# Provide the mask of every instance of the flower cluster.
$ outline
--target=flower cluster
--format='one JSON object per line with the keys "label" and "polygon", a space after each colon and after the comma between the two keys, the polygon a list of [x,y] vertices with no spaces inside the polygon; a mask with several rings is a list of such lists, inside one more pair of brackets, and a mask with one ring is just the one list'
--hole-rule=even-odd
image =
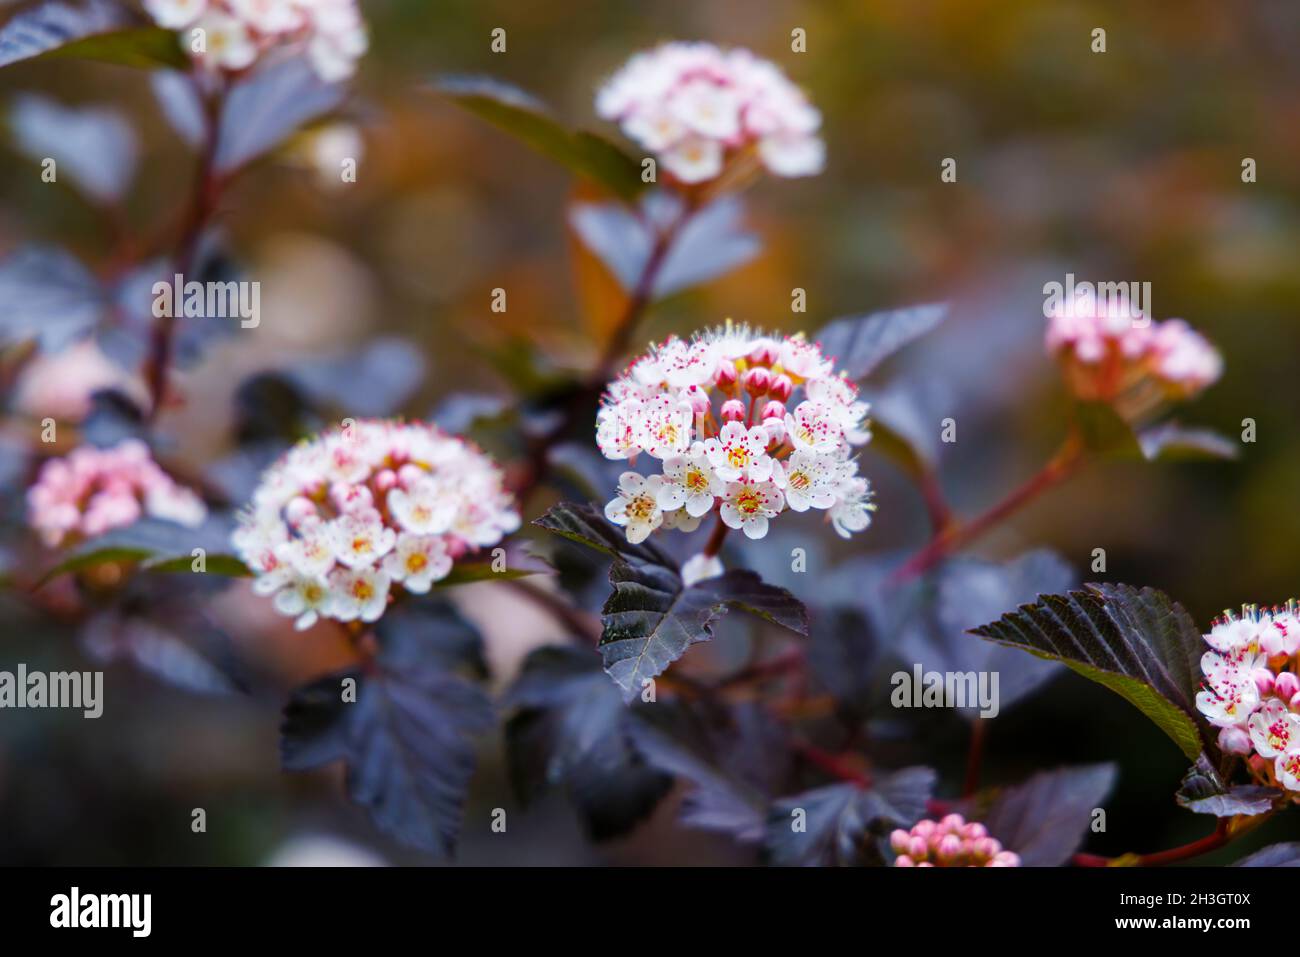
{"label": "flower cluster", "polygon": [[990,836],[984,825],[974,822],[967,822],[960,814],[950,814],[938,821],[926,819],[919,822],[909,830],[896,829],[890,836],[890,843],[897,856],[893,864],[897,867],[1019,867],[1021,862],[1018,854],[1003,849],[1001,843]]}
{"label": "flower cluster", "polygon": [[783,511],[825,510],[838,534],[846,538],[870,525],[872,505],[868,481],[858,475],[852,447],[870,440],[864,421],[868,408],[849,379],[835,373],[832,361],[803,336],[773,337],[731,323],[688,342],[672,337],[632,363],[609,387],[597,418],[597,442],[604,457],[632,462],[644,453],[660,474],[622,473],[616,498],[607,504],[605,516],[625,529],[629,542],[638,543],[659,527],[693,531],[705,515],[716,509],[723,523],[753,539],[765,537],[771,520]]}
{"label": "flower cluster", "polygon": [[253,587],[259,594],[274,594],[275,609],[296,619],[298,629],[310,627],[319,617],[374,622],[384,613],[393,583],[412,593],[424,593],[450,572],[454,561],[468,552],[496,544],[521,523],[510,495],[503,488],[501,470],[475,447],[430,425],[361,419],[297,445],[267,469],[232,538],[237,551],[257,576]]}
{"label": "flower cluster", "polygon": [[1212,344],[1180,318],[1157,322],[1137,314],[1125,297],[1080,296],[1050,312],[1046,337],[1047,350],[1061,361],[1069,388],[1082,400],[1114,403],[1129,419],[1135,419],[1165,402],[1189,399],[1217,380],[1222,372],[1222,358]]}
{"label": "flower cluster", "polygon": [[1210,723],[1220,729],[1218,743],[1224,752],[1246,756],[1251,775],[1260,783],[1300,792],[1300,614],[1294,601],[1281,608],[1261,609],[1255,606],[1245,606],[1240,617],[1227,612],[1203,638],[1211,648],[1201,659],[1203,682],[1196,699],[1197,707]]}
{"label": "flower cluster", "polygon": [[199,62],[213,70],[239,72],[275,49],[304,49],[316,73],[327,82],[339,81],[354,74],[356,61],[365,53],[369,39],[356,0],[143,0],[147,10],[159,25],[168,29],[187,31],[187,45]]}
{"label": "flower cluster", "polygon": [[145,515],[193,527],[202,523],[208,514],[201,499],[190,490],[179,485],[154,462],[146,444],[131,438],[108,450],[84,445],[63,458],[51,459],[43,464],[33,485],[27,490],[28,521],[49,547],[58,546],[70,538],[91,538],[131,524]]}
{"label": "flower cluster", "polygon": [[741,49],[724,51],[710,44],[673,42],[633,56],[598,92],[595,109],[602,118],[619,122],[626,135],[657,156],[666,170],[682,183],[699,183],[719,177],[730,160],[745,154],[754,155],[774,175],[792,177],[819,174],[824,164],[824,145],[817,136],[821,115],[775,65]]}

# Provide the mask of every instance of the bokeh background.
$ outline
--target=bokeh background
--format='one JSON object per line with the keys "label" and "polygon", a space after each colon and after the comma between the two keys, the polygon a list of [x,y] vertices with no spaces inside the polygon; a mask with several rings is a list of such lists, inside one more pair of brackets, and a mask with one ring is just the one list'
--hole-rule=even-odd
{"label": "bokeh background", "polygon": [[[438,73],[489,73],[534,92],[575,123],[596,126],[590,101],[598,82],[635,50],[670,37],[745,45],[781,64],[823,110],[829,167],[815,180],[764,181],[746,196],[749,219],[765,248],[751,265],[653,309],[637,341],[732,318],[810,332],[835,316],[942,298],[955,303],[950,323],[900,357],[872,384],[885,395],[907,395],[936,441],[941,417],[958,419],[958,442],[937,447],[944,488],[960,511],[980,509],[1039,466],[1061,438],[1066,400],[1041,346],[1043,283],[1066,278],[1151,281],[1156,317],[1182,316],[1213,338],[1225,354],[1226,376],[1180,416],[1235,437],[1252,418],[1259,438],[1234,463],[1097,464],[980,543],[978,553],[1004,557],[1041,544],[1060,550],[1085,577],[1093,548],[1107,549],[1107,580],[1154,585],[1177,597],[1203,625],[1222,608],[1295,596],[1299,555],[1300,269],[1300,7],[1286,0],[1246,4],[912,0],[897,3],[585,2],[366,0],[372,40],[348,115],[365,141],[357,184],[328,189],[287,152],[248,171],[227,194],[220,219],[240,260],[263,285],[263,326],[220,342],[182,378],[188,402],[165,419],[177,459],[198,468],[230,451],[235,390],[249,374],[308,356],[335,356],[388,333],[413,341],[427,368],[406,413],[424,416],[457,391],[511,395],[504,356],[525,342],[559,367],[581,367],[595,356],[611,318],[610,281],[581,256],[564,220],[575,187],[561,170],[425,89]],[[297,636],[239,585],[216,599],[247,693],[206,697],[180,692],[123,663],[108,667],[106,715],[96,722],[57,710],[0,712],[0,862],[23,864],[265,863],[272,860],[425,862],[383,838],[340,795],[338,774],[286,775],[278,770],[277,713],[287,689],[347,660],[346,647],[328,630]],[[194,159],[161,119],[144,74],[112,66],[50,60],[0,70],[0,112],[26,91],[120,109],[139,133],[140,173],[120,216],[101,215],[65,188],[49,186],[0,129],[0,252],[34,240],[62,243],[95,264],[109,263],[124,233],[146,235],[184,202]],[[1122,771],[1105,832],[1087,845],[1098,854],[1154,850],[1205,834],[1209,822],[1175,808],[1172,796],[1185,765],[1176,748],[1122,700],[1069,674],[998,718],[989,732],[986,780],[1009,781],[1057,764],[1114,759]],[[599,847],[589,844],[560,793],[524,813],[510,793],[499,737],[484,738],[459,860],[467,864],[744,863],[746,852],[673,824],[674,795],[633,836]],[[74,633],[9,594],[0,600],[0,667],[91,668]],[[459,601],[487,631],[494,684],[505,687],[527,649],[558,636],[552,623],[484,586],[466,588]],[[914,547],[924,539],[924,510],[905,477],[867,450],[881,508],[874,528],[829,555]],[[965,728],[956,720],[933,727],[934,762],[952,782],[964,760]],[[1254,845],[1300,836],[1294,812],[1206,862],[1230,862]],[[508,837],[490,833],[489,811],[509,809]],[[493,287],[510,291],[505,315],[488,310]],[[790,313],[792,288],[807,289],[808,314]],[[489,52],[492,28],[507,29],[507,53]],[[190,832],[191,809],[207,810],[207,834]],[[939,181],[943,158],[957,159],[957,183]],[[790,52],[792,28],[807,30],[807,53]],[[1093,28],[1106,28],[1107,52],[1091,52]],[[1241,182],[1245,157],[1257,161],[1258,182]],[[9,432],[25,428],[11,394]]]}

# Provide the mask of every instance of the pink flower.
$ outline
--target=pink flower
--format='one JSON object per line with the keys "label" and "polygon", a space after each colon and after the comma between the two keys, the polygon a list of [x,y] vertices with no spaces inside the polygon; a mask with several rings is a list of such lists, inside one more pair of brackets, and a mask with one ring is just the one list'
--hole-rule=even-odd
{"label": "pink flower", "polygon": [[890,834],[890,845],[897,856],[894,862],[895,867],[1020,867],[1018,854],[1004,850],[1000,842],[988,836],[987,829],[981,824],[967,821],[959,814],[949,814],[940,821],[922,820],[909,830],[897,829]]}

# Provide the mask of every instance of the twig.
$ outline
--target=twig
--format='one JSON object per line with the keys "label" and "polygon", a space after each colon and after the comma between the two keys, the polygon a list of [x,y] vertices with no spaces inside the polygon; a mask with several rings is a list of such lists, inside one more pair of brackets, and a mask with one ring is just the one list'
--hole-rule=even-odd
{"label": "twig", "polygon": [[1075,854],[1072,859],[1073,865],[1081,867],[1096,867],[1119,866],[1152,867],[1178,862],[1204,854],[1217,849],[1227,844],[1236,836],[1229,832],[1229,818],[1220,818],[1214,832],[1203,838],[1168,850],[1142,855],[1126,855],[1116,858],[1111,858],[1083,853]]}

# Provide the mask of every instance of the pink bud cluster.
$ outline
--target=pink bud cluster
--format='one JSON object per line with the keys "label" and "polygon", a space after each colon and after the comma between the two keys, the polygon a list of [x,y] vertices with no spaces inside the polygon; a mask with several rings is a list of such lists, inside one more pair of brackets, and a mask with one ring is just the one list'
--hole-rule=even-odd
{"label": "pink bud cluster", "polygon": [[502,471],[477,448],[428,424],[377,420],[349,421],[345,425],[294,447],[266,470],[232,537],[236,550],[255,574],[254,591],[273,595],[276,609],[307,629],[321,616],[343,621],[376,621],[386,611],[393,589],[422,594],[451,572],[454,561],[466,554],[495,544],[521,524],[511,495],[504,489]]}
{"label": "pink bud cluster", "polygon": [[253,65],[256,61],[275,52],[304,50],[317,74],[328,83],[342,80],[354,74],[356,61],[364,54],[369,43],[357,0],[143,0],[147,10],[160,26],[182,32],[182,45],[204,66],[215,71],[239,72]]}
{"label": "pink bud cluster", "polygon": [[146,516],[172,521],[192,528],[202,523],[208,514],[202,500],[189,489],[179,485],[155,463],[147,446],[139,440],[129,439],[108,450],[84,445],[62,458],[46,460],[27,493],[28,521],[50,548],[72,539],[94,538],[116,528],[127,526]]}
{"label": "pink bud cluster", "polygon": [[965,821],[962,815],[950,814],[938,821],[926,819],[919,822],[909,830],[897,829],[891,833],[890,844],[896,855],[894,867],[1018,867],[1021,863],[1019,855],[1004,849],[999,841],[991,837],[983,824]]}
{"label": "pink bud cluster", "polygon": [[1222,376],[1223,360],[1212,344],[1180,318],[1158,322],[1138,314],[1125,297],[1080,296],[1055,308],[1048,317],[1046,348],[1061,362],[1068,386],[1080,399],[1113,403],[1128,418],[1137,418],[1166,402],[1188,400]]}
{"label": "pink bud cluster", "polygon": [[641,542],[659,527],[693,531],[708,512],[716,511],[724,524],[758,540],[767,534],[770,520],[785,510],[824,510],[838,534],[845,538],[869,526],[874,505],[867,480],[859,475],[854,449],[871,438],[866,426],[867,403],[858,400],[856,384],[837,372],[818,346],[800,335],[775,337],[730,323],[688,342],[672,337],[635,361],[609,386],[597,419],[597,443],[605,458],[634,462],[642,455],[649,458],[656,474],[622,473],[617,497],[606,506],[606,517],[625,528],[629,542]]}
{"label": "pink bud cluster", "polygon": [[816,135],[821,122],[820,114],[776,66],[743,49],[724,50],[707,43],[672,42],[633,56],[598,92],[595,109],[602,118],[619,122],[626,135],[657,156],[664,169],[682,183],[699,183],[719,177],[732,159],[753,154],[771,174],[786,177],[816,175],[824,166],[824,145]]}
{"label": "pink bud cluster", "polygon": [[1294,599],[1285,606],[1265,609],[1245,605],[1239,617],[1228,611],[1203,638],[1211,648],[1201,657],[1202,687],[1196,698],[1197,708],[1219,730],[1218,744],[1223,751],[1243,756],[1254,780],[1296,792],[1293,799],[1300,799],[1300,615]]}

